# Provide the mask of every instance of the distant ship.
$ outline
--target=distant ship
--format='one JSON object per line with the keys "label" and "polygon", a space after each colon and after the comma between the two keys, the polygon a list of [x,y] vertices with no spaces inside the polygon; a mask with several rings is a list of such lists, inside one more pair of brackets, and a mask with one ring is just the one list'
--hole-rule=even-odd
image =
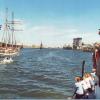
{"label": "distant ship", "polygon": [[41,41],[40,48],[41,49],[43,49],[43,45]]}
{"label": "distant ship", "polygon": [[64,49],[68,50],[72,50],[72,47],[69,45],[64,45],[63,48]]}

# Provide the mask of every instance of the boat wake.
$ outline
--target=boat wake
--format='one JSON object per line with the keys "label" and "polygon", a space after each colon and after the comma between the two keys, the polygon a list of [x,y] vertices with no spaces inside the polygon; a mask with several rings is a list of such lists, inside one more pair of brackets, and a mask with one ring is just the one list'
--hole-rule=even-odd
{"label": "boat wake", "polygon": [[1,62],[0,60],[0,64],[8,64],[13,62],[12,58],[5,57]]}

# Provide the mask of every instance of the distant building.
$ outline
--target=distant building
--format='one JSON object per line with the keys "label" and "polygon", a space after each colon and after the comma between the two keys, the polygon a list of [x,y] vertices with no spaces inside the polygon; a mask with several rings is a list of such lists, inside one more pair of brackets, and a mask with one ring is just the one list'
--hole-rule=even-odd
{"label": "distant building", "polygon": [[82,45],[82,38],[74,38],[73,41],[73,49],[81,49]]}

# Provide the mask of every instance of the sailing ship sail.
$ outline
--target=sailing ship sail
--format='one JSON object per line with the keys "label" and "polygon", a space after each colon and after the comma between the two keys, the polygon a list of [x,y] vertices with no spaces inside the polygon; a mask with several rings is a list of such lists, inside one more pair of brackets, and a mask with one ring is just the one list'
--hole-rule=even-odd
{"label": "sailing ship sail", "polygon": [[40,48],[41,49],[43,49],[43,45],[41,41]]}

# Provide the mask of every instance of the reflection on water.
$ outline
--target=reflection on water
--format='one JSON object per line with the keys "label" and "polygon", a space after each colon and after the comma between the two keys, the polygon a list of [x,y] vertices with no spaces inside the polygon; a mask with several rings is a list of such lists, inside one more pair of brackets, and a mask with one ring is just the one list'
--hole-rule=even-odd
{"label": "reflection on water", "polygon": [[14,60],[14,62],[10,64],[4,65],[1,64],[0,67],[0,98],[27,98],[48,99],[46,98],[55,99],[65,99],[69,96],[73,96],[74,78],[77,75],[81,75],[81,64],[84,59],[86,60],[85,70],[90,72],[92,63],[91,62],[91,53],[84,53],[80,51],[73,51],[58,49],[40,49],[42,50],[36,49],[23,49],[20,54],[20,55],[13,58]]}

